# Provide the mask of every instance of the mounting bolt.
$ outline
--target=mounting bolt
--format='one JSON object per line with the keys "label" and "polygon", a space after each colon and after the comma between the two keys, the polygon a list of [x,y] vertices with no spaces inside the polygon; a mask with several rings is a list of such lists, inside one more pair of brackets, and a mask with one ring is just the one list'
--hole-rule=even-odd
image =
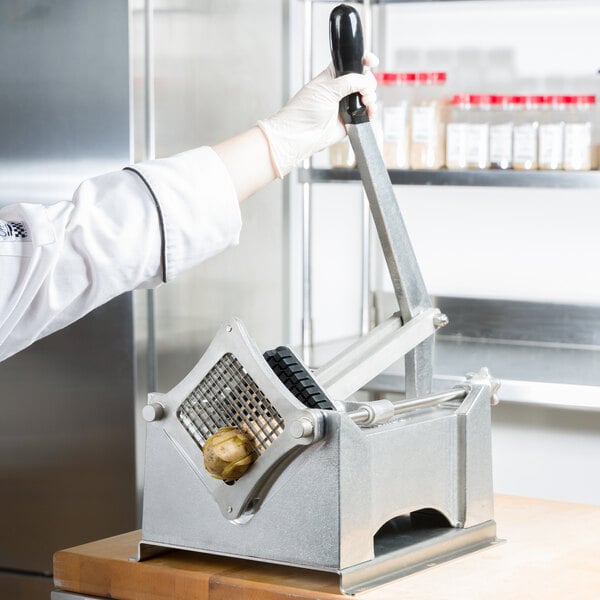
{"label": "mounting bolt", "polygon": [[229,513],[229,514],[233,512],[233,510],[232,506],[228,505],[227,508],[227,513]]}
{"label": "mounting bolt", "polygon": [[438,329],[446,326],[449,322],[448,316],[444,314],[440,312],[440,313],[434,315],[433,318],[433,324],[436,329]]}
{"label": "mounting bolt", "polygon": [[291,423],[290,428],[290,432],[293,438],[299,439],[312,436],[314,432],[314,426],[311,420],[307,418],[303,417]]}
{"label": "mounting bolt", "polygon": [[467,381],[471,382],[474,380],[487,380],[491,388],[490,401],[492,406],[497,405],[500,401],[498,393],[501,386],[501,382],[497,379],[491,376],[489,369],[486,367],[482,367],[478,373],[469,372],[466,376]]}
{"label": "mounting bolt", "polygon": [[156,421],[161,419],[164,415],[164,407],[160,403],[152,402],[143,407],[142,411],[142,415],[145,421],[150,422]]}
{"label": "mounting bolt", "polygon": [[227,333],[231,333],[233,329],[230,325],[227,325],[226,328],[225,327]]}
{"label": "mounting bolt", "polygon": [[498,405],[500,401],[499,395],[498,393],[501,386],[501,382],[498,380],[492,377],[491,382],[492,387],[491,400],[491,405],[494,406]]}

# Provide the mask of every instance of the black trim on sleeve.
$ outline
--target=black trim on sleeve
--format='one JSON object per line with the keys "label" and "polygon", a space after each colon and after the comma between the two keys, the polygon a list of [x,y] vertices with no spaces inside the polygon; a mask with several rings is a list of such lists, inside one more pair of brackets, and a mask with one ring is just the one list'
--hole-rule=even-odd
{"label": "black trim on sleeve", "polygon": [[126,167],[122,170],[127,170],[132,172],[139,176],[147,188],[155,204],[158,215],[161,234],[161,254],[162,270],[163,274],[162,278],[163,282],[167,283],[166,268],[166,247],[164,223],[161,207],[155,194],[151,186],[143,175],[133,167]]}

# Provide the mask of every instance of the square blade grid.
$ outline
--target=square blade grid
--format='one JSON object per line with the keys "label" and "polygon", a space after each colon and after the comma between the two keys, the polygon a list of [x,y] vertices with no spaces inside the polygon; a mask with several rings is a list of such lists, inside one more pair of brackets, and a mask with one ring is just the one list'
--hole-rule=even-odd
{"label": "square blade grid", "polygon": [[221,427],[238,427],[252,437],[259,455],[265,451],[283,430],[284,420],[236,357],[228,352],[221,358],[177,409],[177,417],[196,443],[201,448],[206,440]]}

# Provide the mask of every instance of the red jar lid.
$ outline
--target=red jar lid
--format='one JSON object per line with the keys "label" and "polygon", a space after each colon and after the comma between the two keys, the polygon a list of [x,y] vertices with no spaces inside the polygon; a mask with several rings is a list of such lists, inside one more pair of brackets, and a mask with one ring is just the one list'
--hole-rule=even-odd
{"label": "red jar lid", "polygon": [[596,103],[596,97],[593,95],[563,95],[558,97],[562,103],[571,105],[576,104],[592,105]]}
{"label": "red jar lid", "polygon": [[562,95],[558,96],[559,102],[565,104],[573,104],[575,101],[575,97],[571,95]]}
{"label": "red jar lid", "polygon": [[542,104],[544,101],[544,96],[540,95],[528,95],[524,97],[527,104]]}
{"label": "red jar lid", "polygon": [[512,102],[512,96],[504,94],[496,94],[490,96],[490,104],[497,106],[506,106]]}
{"label": "red jar lid", "polygon": [[595,104],[596,102],[596,97],[593,95],[575,95],[574,97],[573,95],[574,101],[575,103],[580,104]]}
{"label": "red jar lid", "polygon": [[375,72],[374,75],[378,83],[382,85],[393,85],[399,83],[403,83],[414,82],[416,79],[416,74],[409,72]]}
{"label": "red jar lid", "polygon": [[447,81],[447,72],[421,72],[416,74],[417,80],[421,83],[443,83]]}
{"label": "red jar lid", "polygon": [[488,94],[474,94],[470,96],[470,102],[473,104],[478,105],[487,104],[491,104],[491,102],[492,96]]}
{"label": "red jar lid", "polygon": [[412,72],[402,72],[397,74],[398,76],[399,81],[403,83],[411,83],[416,81],[416,73]]}
{"label": "red jar lid", "polygon": [[393,72],[375,72],[374,75],[378,83],[383,85],[387,84],[396,83],[397,79],[397,74]]}
{"label": "red jar lid", "polygon": [[471,103],[470,102],[470,95],[468,94],[455,94],[454,96],[453,94],[451,101],[452,105],[467,104]]}

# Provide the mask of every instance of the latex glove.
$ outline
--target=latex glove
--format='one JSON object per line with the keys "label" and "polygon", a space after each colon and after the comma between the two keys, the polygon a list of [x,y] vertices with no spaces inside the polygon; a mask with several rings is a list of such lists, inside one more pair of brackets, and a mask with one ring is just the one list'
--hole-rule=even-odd
{"label": "latex glove", "polygon": [[[341,140],[346,134],[346,129],[339,116],[339,101],[351,93],[359,92],[365,105],[371,113],[374,109],[376,98],[376,79],[369,70],[362,74],[350,74],[336,78],[334,68],[331,63],[326,69],[302,88],[281,110],[271,117],[256,123],[268,140],[272,162],[278,176],[282,179],[296,165],[313,154]],[[365,60],[367,67],[375,67],[379,60],[373,55],[368,55]]]}

